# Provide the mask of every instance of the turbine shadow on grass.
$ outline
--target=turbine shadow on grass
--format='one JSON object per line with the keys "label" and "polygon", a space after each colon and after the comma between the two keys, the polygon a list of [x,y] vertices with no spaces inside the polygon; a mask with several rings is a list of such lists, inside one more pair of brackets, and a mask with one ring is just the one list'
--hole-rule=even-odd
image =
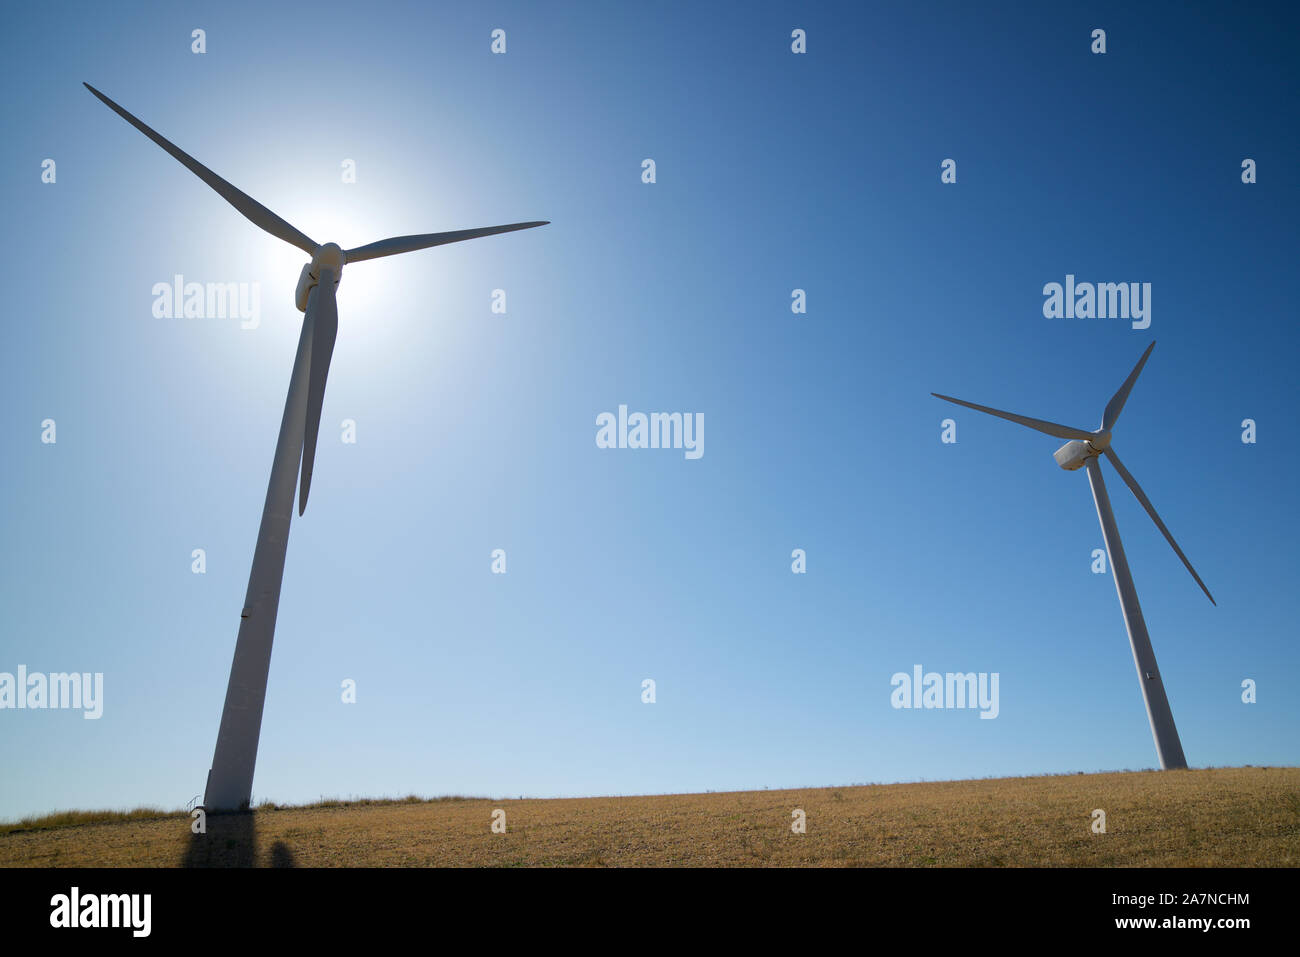
{"label": "turbine shadow on grass", "polygon": [[[246,868],[259,866],[255,817],[255,811],[208,814],[206,834],[192,834],[181,866],[189,868]],[[290,868],[295,866],[294,854],[285,842],[277,841],[271,846],[269,866],[277,868]]]}

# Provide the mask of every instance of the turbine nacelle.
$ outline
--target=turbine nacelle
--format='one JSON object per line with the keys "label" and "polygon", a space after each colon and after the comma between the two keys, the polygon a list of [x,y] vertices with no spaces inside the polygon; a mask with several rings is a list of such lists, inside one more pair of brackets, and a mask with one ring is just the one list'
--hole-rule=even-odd
{"label": "turbine nacelle", "polygon": [[346,259],[343,249],[336,243],[327,243],[318,247],[309,263],[304,265],[295,292],[295,304],[299,312],[306,312],[308,296],[311,289],[317,285],[322,267],[332,270],[336,286],[341,276],[341,271]]}
{"label": "turbine nacelle", "polygon": [[1093,457],[1097,454],[1085,440],[1071,440],[1054,452],[1054,457],[1058,465],[1064,470],[1073,471],[1081,469],[1086,463],[1088,459]]}
{"label": "turbine nacelle", "polygon": [[1102,429],[1092,438],[1085,440],[1079,439],[1071,440],[1054,452],[1054,458],[1061,468],[1068,471],[1078,470],[1086,465],[1088,459],[1098,456],[1109,447],[1111,440],[1111,432]]}

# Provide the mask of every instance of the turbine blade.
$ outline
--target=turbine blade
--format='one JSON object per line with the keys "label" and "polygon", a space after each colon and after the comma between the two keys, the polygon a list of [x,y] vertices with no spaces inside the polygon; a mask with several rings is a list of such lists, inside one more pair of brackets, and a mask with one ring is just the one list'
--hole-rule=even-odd
{"label": "turbine blade", "polygon": [[982,412],[1009,420],[1047,434],[1061,438],[1087,440],[1095,438],[1093,433],[1046,421],[1018,415],[965,401],[936,393],[930,393],[935,397]]}
{"label": "turbine blade", "polygon": [[1151,342],[1128,377],[1108,403],[1104,411],[1102,430],[1107,431],[1111,430],[1117,421],[1131,390],[1154,347],[1155,341]]}
{"label": "turbine blade", "polygon": [[345,262],[352,263],[491,235],[547,225],[549,221],[536,221],[448,232],[395,237],[382,240],[360,247],[346,251]]}
{"label": "turbine blade", "polygon": [[309,308],[313,325],[311,358],[301,468],[299,515],[304,514],[310,488],[320,424],[327,376],[337,333],[338,321],[334,270],[322,267],[317,287],[312,291]]}
{"label": "turbine blade", "polygon": [[1178,545],[1135,479],[1123,465],[1112,446],[1105,448],[1104,453],[1110,460],[1117,472],[1147,512],[1192,576],[1213,604],[1217,605],[1210,592]]}
{"label": "turbine blade", "polygon": [[102,93],[88,84],[83,82],[87,89],[110,108],[151,139],[201,179],[244,216],[260,228],[274,236],[301,249],[309,255],[313,255],[318,247],[315,242],[277,215],[199,163]]}

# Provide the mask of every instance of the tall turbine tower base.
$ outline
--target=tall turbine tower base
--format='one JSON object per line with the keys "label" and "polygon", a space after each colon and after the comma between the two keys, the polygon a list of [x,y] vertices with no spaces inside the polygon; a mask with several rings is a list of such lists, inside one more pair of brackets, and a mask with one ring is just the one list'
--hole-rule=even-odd
{"label": "tall turbine tower base", "polygon": [[312,312],[310,308],[303,323],[287,396],[251,569],[214,755],[205,788],[204,807],[208,810],[240,810],[249,806],[265,699],[275,626],[304,439],[313,330]]}
{"label": "tall turbine tower base", "polygon": [[1091,456],[1085,463],[1133,655],[1161,769],[1187,769],[1187,764],[1162,681],[1102,475],[1098,456]]}

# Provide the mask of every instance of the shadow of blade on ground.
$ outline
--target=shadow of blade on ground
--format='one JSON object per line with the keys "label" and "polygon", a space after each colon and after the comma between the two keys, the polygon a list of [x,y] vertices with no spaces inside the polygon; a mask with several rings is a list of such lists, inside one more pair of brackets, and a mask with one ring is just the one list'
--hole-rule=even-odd
{"label": "shadow of blade on ground", "polygon": [[287,844],[282,841],[278,841],[272,844],[270,866],[274,868],[290,868],[295,867],[295,860],[291,851]]}

